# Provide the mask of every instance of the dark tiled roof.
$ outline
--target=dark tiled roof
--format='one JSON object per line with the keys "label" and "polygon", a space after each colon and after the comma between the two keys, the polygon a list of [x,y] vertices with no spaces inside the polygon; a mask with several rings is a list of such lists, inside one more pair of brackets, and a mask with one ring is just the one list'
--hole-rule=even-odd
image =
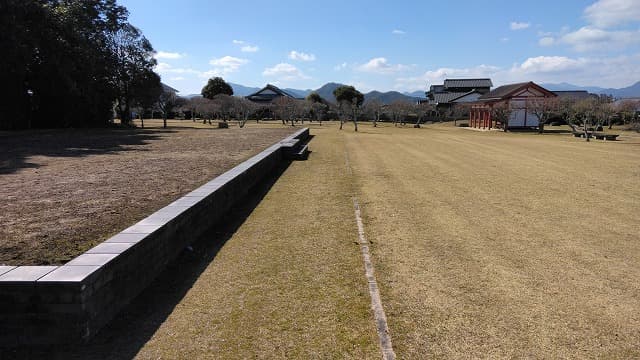
{"label": "dark tiled roof", "polygon": [[162,87],[164,92],[172,92],[176,93],[180,92],[178,90],[171,87],[163,83],[161,83]]}
{"label": "dark tiled roof", "polygon": [[[247,99],[255,101],[270,101],[280,96],[288,97],[295,99],[301,99],[271,84],[267,84],[265,87],[252,94],[246,96]],[[264,90],[270,90],[276,94],[263,94]]]}
{"label": "dark tiled roof", "polygon": [[448,93],[437,93],[433,94],[434,99],[433,102],[437,104],[442,104],[449,103],[469,93],[467,92],[450,92]]}
{"label": "dark tiled roof", "polygon": [[477,79],[445,79],[444,84],[444,89],[453,88],[489,88],[493,86],[492,81],[488,78],[479,78]]}
{"label": "dark tiled roof", "polygon": [[521,89],[531,87],[535,88],[549,96],[555,96],[554,93],[538,85],[533,82],[524,82],[520,83],[516,83],[501,86],[478,98],[479,101],[483,101],[500,100],[508,98],[511,95]]}
{"label": "dark tiled roof", "polygon": [[595,96],[597,97],[597,95],[588,93],[586,90],[575,90],[571,91],[553,91],[559,98],[564,99],[574,99],[579,100],[589,98]]}
{"label": "dark tiled roof", "polygon": [[434,93],[436,93],[444,91],[444,85],[431,85],[430,87],[430,91]]}

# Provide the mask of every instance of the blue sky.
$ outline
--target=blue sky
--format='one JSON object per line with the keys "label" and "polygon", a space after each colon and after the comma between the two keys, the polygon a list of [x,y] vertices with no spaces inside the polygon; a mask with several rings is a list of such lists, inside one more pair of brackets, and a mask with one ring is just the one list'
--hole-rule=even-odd
{"label": "blue sky", "polygon": [[442,82],[443,78],[470,77],[491,77],[495,86],[528,80],[544,83],[566,82],[582,86],[626,87],[640,80],[640,0],[603,0],[575,1],[567,0],[505,1],[501,0],[471,1],[387,1],[380,3],[368,1],[263,1],[147,0],[118,0],[130,10],[130,21],[142,30],[157,51],[158,70],[164,82],[186,94],[198,93],[209,77],[220,76],[229,82],[258,87],[270,83],[283,87],[315,89],[330,81],[354,85],[361,91],[380,90],[414,91],[427,89],[429,85]]}

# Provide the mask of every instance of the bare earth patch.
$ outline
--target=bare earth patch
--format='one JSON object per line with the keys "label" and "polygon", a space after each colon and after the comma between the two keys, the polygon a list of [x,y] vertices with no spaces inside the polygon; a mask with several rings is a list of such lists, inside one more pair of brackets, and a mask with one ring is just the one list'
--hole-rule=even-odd
{"label": "bare earth patch", "polygon": [[145,121],[146,129],[120,129],[54,130],[13,133],[0,133],[0,249],[0,264],[15,265],[61,264],[143,218],[205,182],[229,169],[296,130],[291,128],[251,125],[245,128],[215,129],[211,127],[199,128],[186,128],[173,121],[168,129],[159,128],[159,122]]}

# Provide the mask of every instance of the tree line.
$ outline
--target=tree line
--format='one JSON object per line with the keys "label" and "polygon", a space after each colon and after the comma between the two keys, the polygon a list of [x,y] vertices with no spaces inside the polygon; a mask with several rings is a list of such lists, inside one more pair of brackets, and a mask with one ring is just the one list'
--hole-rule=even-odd
{"label": "tree line", "polygon": [[265,120],[280,120],[283,125],[287,124],[294,125],[298,122],[315,121],[321,125],[323,121],[332,120],[340,120],[340,130],[345,122],[353,122],[356,131],[359,120],[370,120],[375,127],[379,121],[390,121],[396,125],[405,125],[408,119],[412,120],[417,128],[427,119],[433,119],[435,115],[435,106],[425,103],[419,104],[401,100],[386,104],[374,99],[365,101],[364,95],[352,86],[341,86],[334,91],[335,103],[322,98],[318,93],[313,92],[304,99],[299,99],[283,96],[276,99],[270,103],[255,103],[243,97],[234,97],[232,88],[221,78],[216,77],[210,80],[202,90],[202,97],[196,97],[183,102],[177,109],[186,118],[211,124],[214,119],[220,120],[224,123],[233,120],[237,121],[239,126],[243,127],[249,119],[258,121]]}
{"label": "tree line", "polygon": [[131,121],[131,109],[136,106],[148,107],[150,102],[155,102],[162,92],[159,76],[152,70],[156,64],[153,47],[140,31],[128,22],[128,11],[113,0],[2,0],[0,6],[0,48],[5,49],[0,61],[3,94],[0,107],[0,129],[18,129],[52,127],[85,127],[106,126],[113,117],[114,109],[125,124]]}

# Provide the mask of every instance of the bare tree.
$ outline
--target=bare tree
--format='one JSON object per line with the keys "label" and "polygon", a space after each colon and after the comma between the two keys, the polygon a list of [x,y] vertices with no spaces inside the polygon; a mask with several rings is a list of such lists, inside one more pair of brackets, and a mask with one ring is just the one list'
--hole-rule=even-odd
{"label": "bare tree", "polygon": [[383,112],[384,108],[384,104],[380,101],[376,99],[372,99],[367,101],[364,103],[363,112],[369,116],[370,116],[373,121],[373,127],[377,127],[377,124],[380,120],[380,116]]}
{"label": "bare tree", "polygon": [[469,113],[471,108],[471,104],[469,103],[455,103],[451,109],[451,114],[454,119],[454,126],[457,126],[457,121],[458,119],[467,118],[469,117]]}
{"label": "bare tree", "polygon": [[624,125],[631,122],[633,127],[638,127],[638,118],[636,114],[638,109],[640,108],[640,100],[636,100],[626,99],[628,100],[623,100],[617,103],[615,107],[615,110],[619,115]]}
{"label": "bare tree", "polygon": [[170,91],[164,91],[159,97],[157,101],[156,105],[159,111],[161,111],[163,120],[163,128],[167,128],[167,118],[169,114],[173,111],[173,109],[182,105],[185,103],[185,99],[178,97],[174,92]]}
{"label": "bare tree", "polygon": [[417,117],[417,121],[414,127],[419,128],[421,125],[425,117],[429,114],[434,110],[435,106],[430,104],[426,102],[421,102],[423,103],[418,103],[413,105],[413,111],[416,115]]}
{"label": "bare tree", "polygon": [[395,127],[399,123],[404,126],[406,117],[412,109],[412,105],[410,102],[403,100],[396,100],[387,106],[387,109],[391,115]]}
{"label": "bare tree", "polygon": [[559,101],[557,97],[549,98],[542,98],[537,97],[533,98],[526,99],[526,107],[527,111],[534,115],[538,118],[539,126],[538,124],[539,133],[544,133],[544,124],[548,121],[552,114],[556,113],[558,110],[560,105]]}
{"label": "bare tree", "polygon": [[234,101],[231,95],[224,94],[221,93],[214,96],[213,101],[217,106],[218,114],[222,119],[225,124],[233,112]]}
{"label": "bare tree", "polygon": [[286,125],[287,121],[293,117],[292,112],[293,114],[295,104],[293,99],[289,97],[283,96],[278,98],[274,102],[274,108],[276,115],[280,116],[283,125]]}
{"label": "bare tree", "polygon": [[249,117],[249,115],[253,113],[257,109],[257,105],[249,100],[245,98],[241,97],[233,97],[233,109],[235,113],[234,115],[238,122],[239,127],[242,128],[244,127]]}
{"label": "bare tree", "polygon": [[320,102],[314,102],[309,106],[311,106],[311,110],[312,114],[319,123],[321,126],[322,124],[322,120],[326,113],[329,106],[325,104]]}
{"label": "bare tree", "polygon": [[505,132],[508,131],[508,123],[512,113],[512,109],[508,103],[504,101],[500,101],[490,105],[490,111],[491,117],[497,121],[500,121]]}

